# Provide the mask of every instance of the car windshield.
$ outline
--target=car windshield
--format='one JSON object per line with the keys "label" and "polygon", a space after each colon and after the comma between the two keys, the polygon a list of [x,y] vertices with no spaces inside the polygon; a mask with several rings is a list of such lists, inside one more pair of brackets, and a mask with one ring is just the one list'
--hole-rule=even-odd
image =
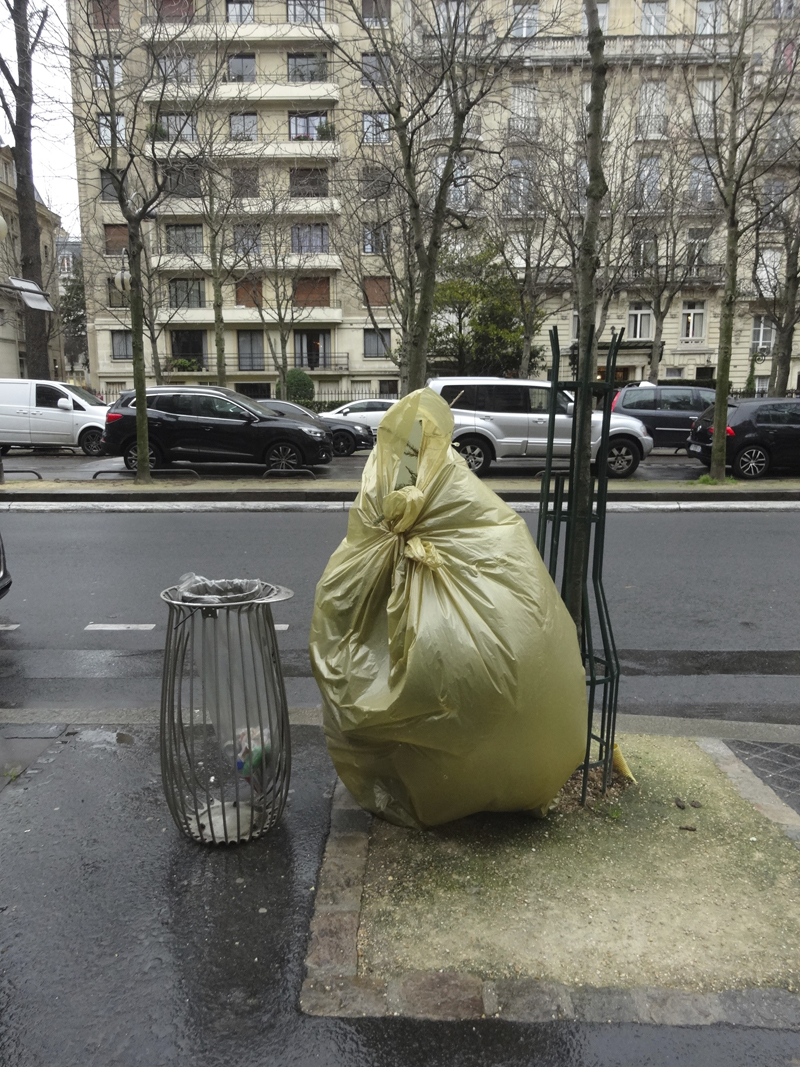
{"label": "car windshield", "polygon": [[106,402],[81,387],[65,383],[61,383],[68,390],[74,394],[80,399],[89,405],[94,406],[107,406]]}

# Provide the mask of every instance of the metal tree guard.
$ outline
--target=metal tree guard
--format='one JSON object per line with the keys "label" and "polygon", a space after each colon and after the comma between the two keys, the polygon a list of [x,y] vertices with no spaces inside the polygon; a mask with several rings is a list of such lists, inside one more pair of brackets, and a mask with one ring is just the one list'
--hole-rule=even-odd
{"label": "metal tree guard", "polygon": [[[591,359],[584,359],[580,381],[559,381],[560,353],[557,327],[549,331],[553,363],[545,470],[542,475],[537,536],[537,547],[555,582],[560,569],[562,597],[565,593],[568,576],[564,565],[565,551],[581,522],[588,531],[589,556],[583,592],[583,606],[580,644],[586,674],[588,713],[586,750],[583,764],[582,803],[586,800],[589,770],[602,766],[604,792],[610,782],[613,757],[620,669],[603,583],[603,567],[608,477],[607,463],[612,391],[614,384],[617,353],[624,331],[614,334],[607,353],[605,380],[590,381]],[[579,515],[574,496],[566,487],[573,485],[582,427],[579,411],[595,399],[603,400],[601,438],[596,458],[591,511],[585,516]],[[561,389],[574,393],[575,401],[569,469],[553,471],[552,466],[558,396]]]}
{"label": "metal tree guard", "polygon": [[208,844],[234,843],[255,839],[270,830],[280,818],[288,795],[291,759],[287,702],[270,604],[294,596],[290,590],[258,580],[211,582],[193,575],[161,593],[169,609],[161,701],[161,760],[163,785],[169,809],[178,828],[191,839]]}

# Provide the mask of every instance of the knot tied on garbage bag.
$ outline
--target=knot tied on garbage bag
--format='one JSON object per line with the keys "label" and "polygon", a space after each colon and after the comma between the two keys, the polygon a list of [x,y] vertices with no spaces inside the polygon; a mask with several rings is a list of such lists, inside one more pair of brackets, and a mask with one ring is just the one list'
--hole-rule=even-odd
{"label": "knot tied on garbage bag", "polygon": [[437,569],[441,567],[444,562],[436,547],[428,541],[424,541],[419,536],[414,536],[408,540],[405,547],[404,554],[405,558],[409,559],[433,569]]}
{"label": "knot tied on garbage bag", "polygon": [[397,534],[407,532],[416,522],[421,512],[425,502],[425,495],[416,485],[410,485],[390,492],[383,500],[383,518],[389,530]]}
{"label": "knot tied on garbage bag", "polygon": [[346,538],[332,556],[318,585],[310,638],[310,660],[323,700],[324,727],[330,755],[344,784],[363,807],[394,823],[415,828],[437,825],[480,811],[536,810],[546,808],[584,757],[586,738],[586,682],[576,629],[522,519],[486,487],[452,448],[453,416],[447,403],[428,387],[397,401],[382,419],[377,443],[364,468],[361,491],[350,512]]}

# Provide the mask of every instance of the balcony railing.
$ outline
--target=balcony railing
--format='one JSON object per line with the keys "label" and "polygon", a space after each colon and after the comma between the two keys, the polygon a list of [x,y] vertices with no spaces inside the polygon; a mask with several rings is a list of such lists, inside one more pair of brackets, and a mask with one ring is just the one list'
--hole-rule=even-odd
{"label": "balcony railing", "polygon": [[641,116],[636,118],[636,138],[643,140],[661,139],[666,136],[667,130],[667,121],[666,116],[660,115],[655,116]]}
{"label": "balcony railing", "polygon": [[[718,38],[704,40],[693,35],[642,35],[605,35],[604,58],[611,61],[653,56],[675,57],[700,62],[711,60],[721,61],[730,56]],[[585,58],[587,47],[586,35],[548,36],[540,34],[533,38],[524,46],[524,56],[526,60],[549,62],[554,59]],[[513,48],[518,47],[516,39]],[[714,45],[708,44],[713,39]]]}
{"label": "balcony railing", "polygon": [[225,24],[235,27],[257,24],[272,25],[278,24],[318,26],[338,21],[338,14],[333,3],[328,0],[324,3],[311,3],[305,4],[289,2],[278,5],[268,0],[231,4],[222,4],[219,9],[210,5],[202,5],[199,10],[194,10],[194,4],[186,3],[182,9],[176,4],[168,5],[172,8],[168,14],[154,14],[142,16],[141,22],[148,24],[169,27],[184,27],[196,24]]}
{"label": "balcony railing", "polygon": [[346,373],[349,369],[349,352],[327,352],[326,353],[294,354],[294,366],[312,373],[333,371]]}
{"label": "balcony railing", "polygon": [[[426,137],[431,140],[450,140],[453,135],[453,120],[442,117],[437,117],[430,125],[426,133]],[[476,139],[480,137],[482,128],[481,117],[477,115],[470,115],[466,121],[463,135],[464,139]]]}
{"label": "balcony railing", "polygon": [[533,139],[538,137],[540,126],[540,119],[536,116],[511,116],[508,121],[508,131],[510,135]]}

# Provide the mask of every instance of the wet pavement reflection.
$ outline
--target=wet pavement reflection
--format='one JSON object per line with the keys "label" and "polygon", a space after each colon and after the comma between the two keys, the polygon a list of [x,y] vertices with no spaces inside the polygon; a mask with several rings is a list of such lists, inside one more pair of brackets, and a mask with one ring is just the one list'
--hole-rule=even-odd
{"label": "wet pavement reflection", "polygon": [[288,808],[280,828],[252,846],[207,848],[182,839],[169,818],[160,787],[157,732],[153,726],[128,726],[123,734],[114,727],[91,727],[56,739],[45,756],[0,793],[0,1063],[5,1067],[157,1067],[161,1065],[263,1067],[369,1067],[568,1067],[662,1064],[744,1067],[790,1065],[800,1053],[800,1035],[733,1028],[673,1028],[561,1024],[525,1026],[490,1019],[469,1023],[437,1023],[404,1019],[329,1020],[302,1016],[297,1007],[315,884],[327,832],[334,774],[318,727],[293,727],[294,769]]}

